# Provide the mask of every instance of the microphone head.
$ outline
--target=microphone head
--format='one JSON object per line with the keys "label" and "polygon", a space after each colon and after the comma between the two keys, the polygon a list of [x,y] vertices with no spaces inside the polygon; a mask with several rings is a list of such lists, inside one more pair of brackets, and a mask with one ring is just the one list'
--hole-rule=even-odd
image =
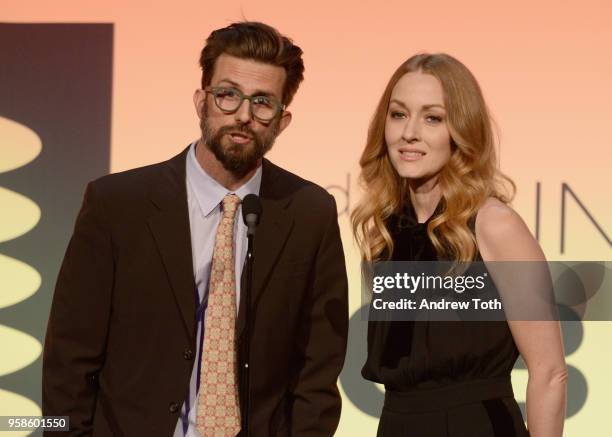
{"label": "microphone head", "polygon": [[262,211],[262,207],[261,202],[258,196],[254,194],[247,194],[242,201],[242,214],[244,222],[248,227],[250,227],[258,224]]}

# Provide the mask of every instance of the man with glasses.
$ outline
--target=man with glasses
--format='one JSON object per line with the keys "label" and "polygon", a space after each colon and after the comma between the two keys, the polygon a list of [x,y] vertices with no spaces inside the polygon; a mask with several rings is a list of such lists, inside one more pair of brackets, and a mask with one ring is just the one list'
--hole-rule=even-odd
{"label": "man with glasses", "polygon": [[213,31],[201,53],[202,85],[193,95],[202,135],[177,156],[159,164],[101,178],[89,184],[58,279],[49,320],[43,363],[43,414],[69,417],[73,435],[120,436],[243,436],[241,403],[248,393],[240,383],[240,364],[245,343],[244,264],[247,244],[246,227],[241,220],[241,201],[247,194],[258,194],[263,208],[254,243],[253,287],[251,296],[249,420],[249,436],[332,436],[340,418],[340,399],[336,382],[344,361],[348,327],[346,274],[334,198],[321,188],[282,169],[263,158],[279,134],[289,125],[292,115],[287,109],[303,77],[302,50],[273,28],[262,23],[244,22]]}

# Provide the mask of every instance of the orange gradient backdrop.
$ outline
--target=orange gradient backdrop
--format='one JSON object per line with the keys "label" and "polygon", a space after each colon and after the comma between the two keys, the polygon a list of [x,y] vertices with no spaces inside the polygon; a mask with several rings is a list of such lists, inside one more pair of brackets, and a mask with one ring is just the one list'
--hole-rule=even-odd
{"label": "orange gradient backdrop", "polygon": [[[612,119],[612,2],[595,0],[491,2],[442,0],[435,2],[381,1],[319,1],[299,3],[267,0],[255,1],[63,1],[45,2],[1,0],[0,21],[22,23],[115,23],[111,171],[119,171],[164,160],[179,152],[200,133],[192,101],[193,91],[199,86],[200,74],[197,61],[204,40],[212,30],[243,19],[265,21],[289,36],[304,50],[305,80],[292,103],[293,123],[279,138],[269,156],[274,162],[324,186],[338,185],[348,189],[351,210],[358,199],[358,162],[370,118],[389,76],[401,62],[416,52],[447,52],[464,62],[478,78],[500,131],[502,169],[517,182],[518,194],[513,205],[534,230],[536,181],[542,183],[540,241],[550,260],[610,260],[610,246],[572,199],[567,203],[565,254],[560,252],[561,183],[568,183],[607,234],[612,234],[610,126]],[[610,383],[612,322],[586,322],[583,345],[567,360],[586,376],[589,391],[586,405],[566,423],[566,436],[609,436],[609,403]],[[338,436],[375,435],[376,420],[363,414],[345,397]],[[351,238],[347,214],[341,214],[340,220],[351,283],[351,313],[360,307],[358,255]],[[524,400],[526,371],[514,372],[516,399]],[[332,189],[341,210],[347,205],[347,197],[340,190]]]}

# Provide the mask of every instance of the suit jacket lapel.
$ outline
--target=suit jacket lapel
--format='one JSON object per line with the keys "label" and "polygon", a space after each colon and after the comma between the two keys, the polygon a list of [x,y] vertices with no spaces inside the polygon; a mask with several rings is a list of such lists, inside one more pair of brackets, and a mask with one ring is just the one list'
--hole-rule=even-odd
{"label": "suit jacket lapel", "polygon": [[160,167],[160,176],[151,191],[151,200],[160,210],[149,218],[148,223],[157,245],[178,307],[182,316],[186,333],[191,340],[195,334],[195,325],[196,305],[189,218],[186,187],[186,158],[189,147]]}
{"label": "suit jacket lapel", "polygon": [[[252,311],[251,316],[254,321],[258,298],[264,290],[271,274],[281,254],[286,241],[293,226],[293,217],[289,215],[287,209],[292,199],[289,191],[284,189],[283,184],[281,170],[264,158],[262,172],[262,179],[260,191],[260,198],[262,205],[262,212],[254,239],[254,248],[253,283],[251,299]],[[241,278],[241,295],[239,312],[237,322],[237,333],[239,340],[245,327],[246,283],[246,267]]]}

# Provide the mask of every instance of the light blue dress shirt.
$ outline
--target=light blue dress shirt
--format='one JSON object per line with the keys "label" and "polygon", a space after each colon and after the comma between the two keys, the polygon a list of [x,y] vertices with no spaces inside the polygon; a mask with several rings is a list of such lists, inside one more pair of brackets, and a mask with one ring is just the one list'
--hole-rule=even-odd
{"label": "light blue dress shirt", "polygon": [[[174,433],[174,437],[200,437],[200,433],[196,430],[196,418],[199,384],[200,366],[205,332],[204,319],[208,298],[209,281],[216,230],[222,216],[222,200],[229,192],[237,195],[241,200],[248,194],[259,194],[261,184],[262,170],[260,166],[251,179],[235,191],[231,191],[221,185],[204,171],[194,155],[197,141],[191,144],[186,161],[186,173],[187,195],[191,236],[193,268],[197,293],[194,289],[194,299],[197,299],[197,351],[190,381],[189,394],[182,407],[181,414]],[[240,297],[240,280],[247,250],[246,226],[242,219],[241,206],[238,206],[234,228],[234,241],[236,288],[236,311],[238,312]]]}

